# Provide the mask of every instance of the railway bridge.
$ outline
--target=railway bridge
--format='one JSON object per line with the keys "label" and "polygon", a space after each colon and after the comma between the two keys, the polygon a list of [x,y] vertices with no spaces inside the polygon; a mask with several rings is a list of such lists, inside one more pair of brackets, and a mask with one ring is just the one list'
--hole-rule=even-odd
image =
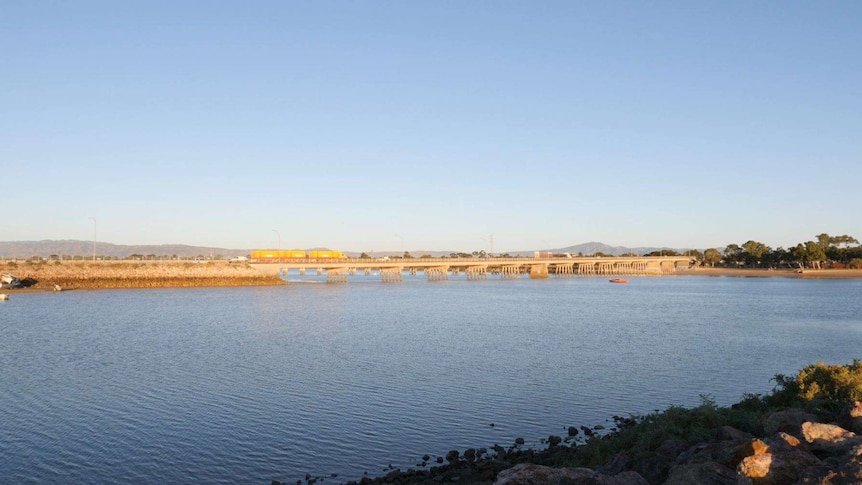
{"label": "railway bridge", "polygon": [[504,279],[519,279],[525,276],[536,279],[553,277],[577,277],[613,275],[660,275],[673,273],[680,269],[689,269],[694,262],[694,258],[686,256],[644,257],[558,257],[538,258],[523,257],[511,258],[429,258],[407,259],[308,259],[286,260],[280,262],[250,263],[257,270],[286,277],[293,272],[304,275],[311,271],[318,275],[325,275],[327,282],[334,283],[347,282],[348,276],[360,273],[367,275],[379,274],[383,282],[401,282],[405,273],[413,275],[423,272],[429,281],[449,280],[450,275],[465,274],[468,280],[486,280],[490,275]]}

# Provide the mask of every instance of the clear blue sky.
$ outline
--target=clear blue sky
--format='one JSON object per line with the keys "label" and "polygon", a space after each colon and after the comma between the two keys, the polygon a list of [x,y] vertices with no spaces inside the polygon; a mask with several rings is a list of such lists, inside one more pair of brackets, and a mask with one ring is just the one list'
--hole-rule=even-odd
{"label": "clear blue sky", "polygon": [[713,247],[754,239],[776,248],[811,239],[819,233],[862,235],[862,2],[662,2],[266,1],[42,2],[5,0],[0,5],[0,240],[91,239],[95,217],[100,241],[122,244],[184,244],[234,248],[275,248],[279,233],[282,248],[326,247],[355,251],[415,250],[474,250],[485,248],[492,233],[497,251],[559,247],[590,241],[626,246]]}

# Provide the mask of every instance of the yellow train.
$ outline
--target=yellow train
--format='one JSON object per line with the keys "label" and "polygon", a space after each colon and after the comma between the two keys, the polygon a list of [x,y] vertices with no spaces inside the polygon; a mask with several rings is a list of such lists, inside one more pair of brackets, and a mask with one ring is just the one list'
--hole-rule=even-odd
{"label": "yellow train", "polygon": [[341,251],[319,250],[308,251],[300,250],[254,250],[250,252],[251,260],[260,262],[281,260],[290,259],[348,259]]}

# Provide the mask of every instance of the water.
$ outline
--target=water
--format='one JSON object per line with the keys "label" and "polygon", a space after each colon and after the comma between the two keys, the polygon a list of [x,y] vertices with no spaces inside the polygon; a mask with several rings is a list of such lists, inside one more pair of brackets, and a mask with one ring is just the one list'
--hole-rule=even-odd
{"label": "water", "polygon": [[401,284],[384,284],[358,276],[348,285],[297,284],[286,287],[138,290],[22,294],[0,304],[0,483],[180,483],[268,483],[272,479],[295,481],[310,473],[335,483],[383,473],[384,466],[415,467],[423,453],[440,456],[450,449],[511,444],[517,436],[534,445],[550,434],[563,434],[567,426],[604,424],[609,417],[699,403],[703,393],[724,405],[738,401],[744,392],[768,392],[774,373],[791,373],[812,362],[846,363],[862,356],[862,281],[687,277],[631,278],[629,285],[610,285],[606,279],[423,282],[421,276]]}

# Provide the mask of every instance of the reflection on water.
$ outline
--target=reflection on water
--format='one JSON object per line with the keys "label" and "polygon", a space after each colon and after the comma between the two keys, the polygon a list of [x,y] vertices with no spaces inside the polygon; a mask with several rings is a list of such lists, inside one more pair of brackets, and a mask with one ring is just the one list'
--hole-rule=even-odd
{"label": "reflection on water", "polygon": [[63,481],[75,483],[144,482],[266,483],[334,473],[343,481],[380,473],[383,465],[413,466],[423,453],[443,454],[450,449],[507,444],[522,436],[530,443],[572,425],[602,424],[612,415],[648,412],[672,404],[698,404],[700,394],[711,393],[721,405],[737,401],[744,392],[767,392],[774,373],[790,373],[813,361],[848,362],[857,357],[862,337],[861,282],[680,277],[631,279],[628,285],[610,285],[603,279],[425,282],[421,275],[399,284],[382,284],[373,276],[353,278],[348,285],[296,284],[285,287],[73,292],[22,295],[0,305],[0,474],[11,483]]}

